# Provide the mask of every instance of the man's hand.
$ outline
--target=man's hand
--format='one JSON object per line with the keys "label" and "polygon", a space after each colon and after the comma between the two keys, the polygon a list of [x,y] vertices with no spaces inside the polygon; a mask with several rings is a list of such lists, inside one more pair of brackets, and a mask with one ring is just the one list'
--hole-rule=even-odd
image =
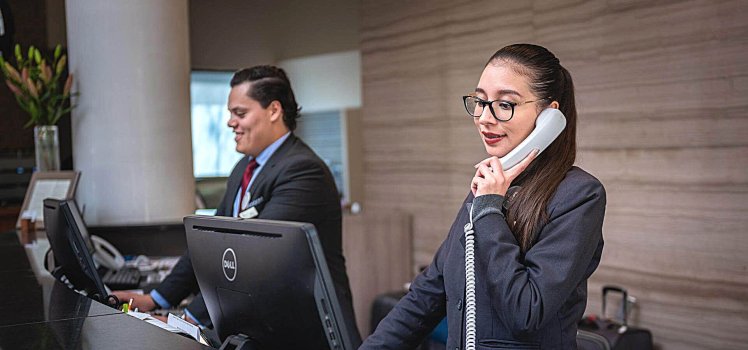
{"label": "man's hand", "polygon": [[190,323],[194,325],[199,326],[198,322],[190,317],[189,315],[185,313],[183,319]]}
{"label": "man's hand", "polygon": [[157,305],[156,304],[150,295],[137,293],[133,292],[123,291],[114,291],[113,293],[120,301],[125,303],[132,299],[132,303],[130,306],[130,310],[134,310],[136,308],[142,312],[150,311],[155,309]]}
{"label": "man's hand", "polygon": [[151,318],[152,316],[153,318],[163,322],[166,323],[168,323],[168,316],[161,315],[151,314]]}

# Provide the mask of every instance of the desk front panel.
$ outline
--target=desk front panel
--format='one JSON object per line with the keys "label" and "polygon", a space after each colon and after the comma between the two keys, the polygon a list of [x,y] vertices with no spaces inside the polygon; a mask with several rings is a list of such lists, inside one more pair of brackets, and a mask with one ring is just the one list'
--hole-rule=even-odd
{"label": "desk front panel", "polygon": [[7,349],[175,349],[211,349],[189,338],[174,334],[151,325],[133,317],[120,313],[119,314],[87,317],[0,327],[0,348]]}

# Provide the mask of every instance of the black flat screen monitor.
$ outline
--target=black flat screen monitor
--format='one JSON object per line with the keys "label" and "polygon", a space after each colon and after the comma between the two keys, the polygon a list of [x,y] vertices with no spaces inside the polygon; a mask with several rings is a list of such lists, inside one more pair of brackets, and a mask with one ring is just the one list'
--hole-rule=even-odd
{"label": "black flat screen monitor", "polygon": [[353,349],[356,343],[343,315],[315,228],[312,224],[253,219],[249,220],[224,217],[188,216],[184,220],[192,265],[212,321],[222,341],[231,335],[245,334],[256,349]]}
{"label": "black flat screen monitor", "polygon": [[109,305],[108,294],[102,280],[97,272],[92,255],[94,249],[82,218],[74,200],[44,199],[45,230],[57,265],[52,273],[56,278],[61,280],[63,276],[76,290],[85,291],[87,295],[93,299]]}

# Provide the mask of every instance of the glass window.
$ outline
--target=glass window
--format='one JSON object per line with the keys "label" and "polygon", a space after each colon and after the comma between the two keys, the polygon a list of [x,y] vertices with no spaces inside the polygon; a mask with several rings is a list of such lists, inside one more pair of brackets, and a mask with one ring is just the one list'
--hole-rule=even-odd
{"label": "glass window", "polygon": [[345,176],[344,171],[341,132],[341,113],[337,111],[306,113],[302,110],[301,116],[297,121],[297,127],[295,134],[307,143],[328,166],[333,176],[340,195],[344,196],[345,185],[344,180]]}
{"label": "glass window", "polygon": [[242,157],[241,153],[236,152],[233,132],[226,124],[229,118],[229,113],[227,109],[227,101],[230,90],[229,82],[234,72],[220,72],[196,71],[191,73],[191,115],[193,162],[193,170],[195,178],[216,177],[227,177],[235,164]]}

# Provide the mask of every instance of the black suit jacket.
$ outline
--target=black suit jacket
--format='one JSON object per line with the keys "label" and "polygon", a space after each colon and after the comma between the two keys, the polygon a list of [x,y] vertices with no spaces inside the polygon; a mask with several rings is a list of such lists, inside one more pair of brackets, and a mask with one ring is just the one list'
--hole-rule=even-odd
{"label": "black suit jacket", "polygon": [[460,208],[448,236],[437,252],[430,266],[414,279],[408,293],[380,323],[375,331],[364,343],[361,349],[413,349],[446,314],[448,324],[447,349],[463,348],[465,344],[465,240],[464,227],[469,221],[470,203],[476,207],[474,212],[477,349],[576,349],[577,322],[581,319],[586,306],[587,280],[599,264],[603,247],[602,227],[606,202],[605,190],[599,180],[575,166],[568,173],[557,189],[546,209],[550,219],[541,229],[535,243],[524,255],[501,212],[502,196],[488,195],[475,198],[470,193]]}
{"label": "black suit jacket", "polygon": [[[349,326],[358,336],[352,305],[352,299],[342,251],[342,217],[338,193],[332,176],[324,162],[301,140],[291,134],[267,161],[250,188],[251,198],[250,204],[256,208],[260,219],[284,220],[312,223],[317,230],[331,275]],[[189,252],[185,252],[171,273],[156,290],[174,306],[189,295],[199,291],[197,281],[190,261]],[[217,216],[232,216],[235,197],[240,187],[243,174],[249,159],[245,157],[238,162],[228,179],[227,189],[216,213]],[[187,309],[204,324],[210,324],[209,316],[201,296],[197,296]]]}

